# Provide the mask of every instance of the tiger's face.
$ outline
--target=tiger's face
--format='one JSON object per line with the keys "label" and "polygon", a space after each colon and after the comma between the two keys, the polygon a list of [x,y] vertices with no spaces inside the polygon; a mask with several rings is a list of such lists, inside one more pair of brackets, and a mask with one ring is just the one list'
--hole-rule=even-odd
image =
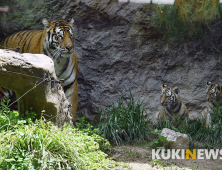
{"label": "tiger's face", "polygon": [[207,95],[207,99],[208,101],[213,103],[220,100],[220,97],[221,89],[220,85],[215,83],[207,82],[207,89],[208,87]]}
{"label": "tiger's face", "polygon": [[47,19],[43,19],[43,21],[42,21],[45,26],[46,34],[47,34],[44,45],[44,51],[45,55],[50,56],[51,58],[56,60],[56,59],[65,57],[69,57],[74,51],[74,30],[73,26],[74,20],[72,19],[71,18],[70,22],[62,21],[56,21],[48,22],[48,20]]}
{"label": "tiger's face", "polygon": [[173,108],[177,103],[177,97],[179,94],[179,88],[177,87],[172,88],[168,87],[164,84],[162,86],[162,91],[161,95],[160,100],[162,106],[165,107]]}

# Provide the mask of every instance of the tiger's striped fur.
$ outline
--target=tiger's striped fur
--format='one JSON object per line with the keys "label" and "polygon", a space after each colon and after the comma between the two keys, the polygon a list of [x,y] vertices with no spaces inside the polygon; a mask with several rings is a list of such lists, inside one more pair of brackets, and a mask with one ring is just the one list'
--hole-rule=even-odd
{"label": "tiger's striped fur", "polygon": [[[15,110],[19,109],[18,108],[17,103],[11,105],[11,102],[12,103],[16,100],[16,96],[14,92],[8,89],[1,87],[0,90],[0,101],[1,101],[5,100],[10,99],[10,102],[7,104],[12,106],[10,108],[10,109]],[[4,109],[2,108],[0,108],[0,109]],[[1,102],[0,104],[1,106]]]}
{"label": "tiger's striped fur", "polygon": [[217,106],[218,105],[222,105],[222,88],[219,84],[215,83],[207,82],[206,87],[207,85],[207,99],[209,102],[208,106],[204,108],[202,112],[201,111],[202,118],[204,118],[206,122],[206,128],[211,127],[211,116],[213,107]]}
{"label": "tiger's striped fur", "polygon": [[22,31],[14,34],[5,39],[4,44],[4,48],[16,48],[18,45],[20,48],[20,53],[44,54],[53,59],[56,74],[59,79],[64,79],[64,82],[62,84],[65,94],[72,107],[70,110],[73,116],[73,120],[75,123],[78,98],[78,89],[77,78],[78,74],[77,57],[74,48],[74,29],[73,25],[75,21],[72,19],[68,22],[62,20],[54,21],[49,22],[47,19],[43,19],[42,21],[45,27],[44,30],[32,30]]}
{"label": "tiger's striped fur", "polygon": [[167,87],[164,83],[162,86],[162,92],[160,100],[161,105],[163,106],[160,110],[155,113],[152,120],[154,124],[161,120],[165,120],[166,117],[170,120],[174,122],[178,120],[184,120],[186,117],[187,121],[189,118],[189,114],[186,106],[183,102],[179,94],[180,91],[178,87],[173,87],[175,88]]}

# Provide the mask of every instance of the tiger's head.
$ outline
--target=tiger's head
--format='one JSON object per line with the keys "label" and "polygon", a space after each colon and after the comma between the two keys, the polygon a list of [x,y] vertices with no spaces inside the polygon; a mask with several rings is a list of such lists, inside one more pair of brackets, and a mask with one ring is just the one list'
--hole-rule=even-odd
{"label": "tiger's head", "polygon": [[74,27],[73,29],[74,20],[72,19],[68,22],[61,20],[57,21],[53,21],[49,22],[48,20],[44,18],[42,21],[43,25],[44,23],[46,34],[46,36],[44,44],[44,54],[51,57],[51,58],[56,60],[56,59],[65,57],[69,57],[74,51]]}
{"label": "tiger's head", "polygon": [[208,89],[207,94],[207,99],[208,101],[213,103],[219,101],[220,99],[221,90],[222,90],[220,85],[215,83],[207,82],[207,84],[206,84]]}
{"label": "tiger's head", "polygon": [[167,107],[172,108],[176,105],[177,105],[178,100],[177,99],[180,91],[178,87],[177,86],[173,87],[175,88],[167,87],[167,85],[163,84],[162,87],[162,91],[160,99],[161,104],[163,107]]}

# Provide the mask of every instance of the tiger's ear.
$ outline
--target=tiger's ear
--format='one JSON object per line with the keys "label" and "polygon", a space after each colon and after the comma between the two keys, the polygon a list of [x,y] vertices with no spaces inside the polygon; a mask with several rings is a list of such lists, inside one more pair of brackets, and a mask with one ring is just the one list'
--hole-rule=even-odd
{"label": "tiger's ear", "polygon": [[211,82],[207,82],[206,86],[207,85],[208,88],[212,83]]}
{"label": "tiger's ear", "polygon": [[175,93],[178,95],[180,93],[180,89],[176,86],[172,89],[174,92]]}
{"label": "tiger's ear", "polygon": [[72,18],[69,22],[70,25],[74,26],[74,19]]}
{"label": "tiger's ear", "polygon": [[47,31],[50,29],[50,24],[47,19],[43,18],[42,22],[44,25]]}
{"label": "tiger's ear", "polygon": [[165,89],[167,88],[167,85],[166,84],[162,84],[161,88],[162,86],[162,92],[166,90]]}
{"label": "tiger's ear", "polygon": [[217,88],[220,93],[221,91],[221,86],[218,84],[216,84],[216,88]]}

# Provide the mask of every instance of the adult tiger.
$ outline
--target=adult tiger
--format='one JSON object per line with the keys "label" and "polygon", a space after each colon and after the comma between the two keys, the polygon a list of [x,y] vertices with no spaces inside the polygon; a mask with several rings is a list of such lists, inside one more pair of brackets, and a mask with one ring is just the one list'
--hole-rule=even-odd
{"label": "adult tiger", "polygon": [[160,99],[161,105],[164,107],[155,113],[152,120],[154,124],[161,120],[165,120],[166,117],[171,121],[175,123],[175,121],[184,120],[186,117],[187,121],[189,118],[189,114],[186,106],[183,102],[179,94],[180,91],[178,87],[176,85],[174,88],[168,87],[164,84],[162,86],[162,93]]}
{"label": "adult tiger", "polygon": [[73,116],[73,120],[75,123],[78,98],[78,89],[77,78],[78,74],[77,57],[74,48],[74,29],[73,25],[75,21],[72,19],[68,22],[62,20],[54,21],[49,22],[45,17],[42,21],[45,27],[44,30],[34,30],[22,31],[14,34],[5,39],[3,47],[11,49],[19,46],[20,48],[19,52],[22,53],[44,54],[48,56],[53,59],[56,74],[59,79],[64,79],[64,82],[62,84],[65,94],[68,100],[72,105],[72,107],[70,110]]}
{"label": "adult tiger", "polygon": [[202,117],[206,120],[206,128],[211,127],[211,116],[213,107],[217,106],[218,105],[222,105],[222,88],[219,84],[215,83],[207,82],[207,99],[209,102],[208,106],[204,108],[202,112],[201,113]]}

